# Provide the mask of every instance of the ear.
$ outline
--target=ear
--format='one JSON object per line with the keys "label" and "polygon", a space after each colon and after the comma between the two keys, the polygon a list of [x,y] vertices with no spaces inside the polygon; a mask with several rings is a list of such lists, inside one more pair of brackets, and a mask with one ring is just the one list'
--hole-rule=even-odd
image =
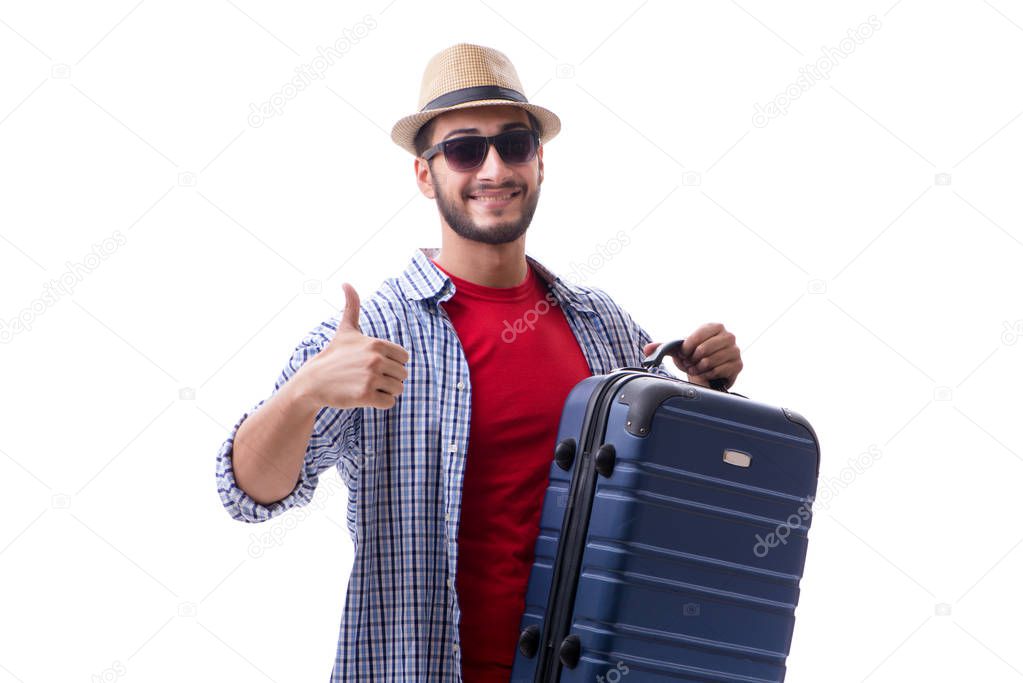
{"label": "ear", "polygon": [[428,198],[432,199],[436,198],[433,186],[432,170],[428,162],[420,157],[416,157],[414,161],[414,171],[419,189],[422,194]]}

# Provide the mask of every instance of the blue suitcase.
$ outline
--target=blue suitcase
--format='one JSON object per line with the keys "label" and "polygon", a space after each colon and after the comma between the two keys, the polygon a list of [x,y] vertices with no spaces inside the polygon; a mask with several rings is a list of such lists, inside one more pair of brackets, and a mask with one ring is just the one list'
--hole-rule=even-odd
{"label": "blue suitcase", "polygon": [[810,423],[793,411],[756,402],[740,395],[654,374],[651,369],[682,344],[682,339],[663,344],[637,368],[625,368],[584,379],[570,391],[563,410],[543,509],[512,676],[512,683],[594,682],[778,682],[784,679],[819,470],[819,444]]}

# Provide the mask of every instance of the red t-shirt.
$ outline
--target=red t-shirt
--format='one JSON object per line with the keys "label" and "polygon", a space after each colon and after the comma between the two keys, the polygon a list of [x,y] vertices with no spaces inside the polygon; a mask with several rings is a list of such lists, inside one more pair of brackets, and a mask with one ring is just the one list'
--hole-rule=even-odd
{"label": "red t-shirt", "polygon": [[486,287],[450,275],[457,292],[444,304],[466,354],[471,382],[471,416],[458,537],[457,591],[461,612],[460,632],[463,679],[466,683],[508,683],[516,650],[527,587],[559,422],[565,399],[573,386],[592,373],[561,309],[542,278],[530,267],[523,283],[509,288]]}

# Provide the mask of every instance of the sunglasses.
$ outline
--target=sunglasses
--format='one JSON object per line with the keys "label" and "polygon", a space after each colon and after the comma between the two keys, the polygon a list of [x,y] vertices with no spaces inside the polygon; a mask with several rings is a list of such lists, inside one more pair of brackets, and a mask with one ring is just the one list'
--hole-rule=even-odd
{"label": "sunglasses", "polygon": [[535,130],[516,129],[493,136],[482,136],[476,135],[454,138],[443,141],[425,151],[422,157],[428,161],[438,154],[443,153],[448,167],[455,171],[469,171],[482,165],[492,143],[503,161],[510,164],[522,164],[531,161],[535,156],[539,142],[539,136]]}

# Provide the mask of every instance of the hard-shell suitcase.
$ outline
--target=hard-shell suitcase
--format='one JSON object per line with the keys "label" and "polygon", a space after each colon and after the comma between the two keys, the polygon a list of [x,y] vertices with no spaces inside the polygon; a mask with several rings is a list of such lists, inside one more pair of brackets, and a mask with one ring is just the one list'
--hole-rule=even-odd
{"label": "hard-shell suitcase", "polygon": [[625,368],[584,379],[570,391],[563,410],[543,509],[512,676],[512,683],[593,682],[776,682],[784,680],[819,470],[819,443],[811,425],[798,413],[733,394],[654,374],[649,370],[681,345],[682,339],[663,344],[637,368]]}

